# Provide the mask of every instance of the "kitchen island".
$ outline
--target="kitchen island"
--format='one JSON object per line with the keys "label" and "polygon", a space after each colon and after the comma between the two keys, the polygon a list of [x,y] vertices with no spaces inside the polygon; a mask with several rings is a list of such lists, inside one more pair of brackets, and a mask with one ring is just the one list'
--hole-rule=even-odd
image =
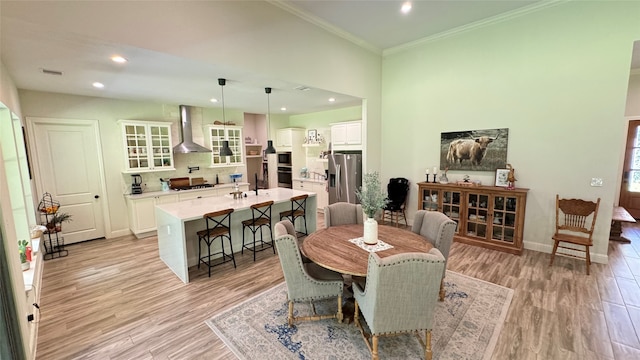
{"label": "kitchen island", "polygon": [[[306,194],[310,195],[306,204],[307,229],[309,233],[316,231],[316,194],[312,192],[280,188],[260,189],[258,195],[254,191],[244,192],[247,196],[235,200],[231,195],[203,198],[199,198],[167,204],[156,205],[155,212],[159,252],[161,260],[185,283],[189,282],[188,267],[198,265],[198,242],[197,231],[205,229],[206,225],[202,215],[207,213],[231,208],[235,209],[231,217],[231,234],[234,253],[242,250],[242,221],[252,217],[250,206],[257,203],[273,200],[272,213],[272,226],[279,221],[279,212],[291,209],[290,197]],[[220,250],[220,242],[216,241],[212,247],[212,253]],[[252,238],[250,232],[247,232],[247,238]],[[298,230],[302,230],[303,226],[298,225]],[[270,236],[265,232],[266,240]]]}

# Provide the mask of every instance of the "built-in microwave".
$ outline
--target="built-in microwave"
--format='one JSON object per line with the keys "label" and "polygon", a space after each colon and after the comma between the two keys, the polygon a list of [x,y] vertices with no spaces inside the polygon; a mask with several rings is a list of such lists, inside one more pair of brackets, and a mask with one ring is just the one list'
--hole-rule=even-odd
{"label": "built-in microwave", "polygon": [[291,152],[277,152],[277,165],[280,166],[292,166]]}

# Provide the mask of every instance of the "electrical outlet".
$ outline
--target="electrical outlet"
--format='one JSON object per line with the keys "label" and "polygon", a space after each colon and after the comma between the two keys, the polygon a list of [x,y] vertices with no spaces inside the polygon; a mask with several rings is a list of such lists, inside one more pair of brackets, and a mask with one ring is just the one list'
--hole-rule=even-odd
{"label": "electrical outlet", "polygon": [[167,235],[170,235],[171,233],[171,229],[170,225],[167,225]]}
{"label": "electrical outlet", "polygon": [[591,186],[594,187],[599,187],[603,186],[603,179],[601,178],[592,178],[591,181]]}

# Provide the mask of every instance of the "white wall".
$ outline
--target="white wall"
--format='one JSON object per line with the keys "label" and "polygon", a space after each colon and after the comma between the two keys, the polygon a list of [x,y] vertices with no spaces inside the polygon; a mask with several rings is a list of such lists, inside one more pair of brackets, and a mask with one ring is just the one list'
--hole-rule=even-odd
{"label": "white wall", "polygon": [[[8,186],[7,172],[5,168],[4,159],[1,146],[0,148],[0,226],[3,237],[3,241],[0,245],[4,247],[4,252],[9,256],[5,259],[0,259],[1,262],[6,262],[10,271],[12,280],[12,284],[3,284],[0,291],[8,291],[13,295],[17,310],[16,316],[19,320],[19,330],[23,343],[24,352],[29,355],[29,343],[28,328],[26,320],[26,316],[29,310],[26,305],[26,298],[24,290],[24,283],[18,255],[17,234],[10,195],[11,190]],[[7,107],[0,111],[0,121],[7,122],[11,121],[11,112],[18,115],[21,114],[20,102],[17,95],[18,93],[12,78],[6,70],[4,65],[0,60],[0,109],[3,105]],[[7,126],[0,126],[0,128],[7,128]]]}
{"label": "white wall", "polygon": [[627,98],[625,115],[629,117],[640,117],[640,70],[635,70],[629,77],[628,91]]}
{"label": "white wall", "polygon": [[[530,188],[527,204],[524,234],[525,247],[550,252],[551,236],[554,223],[555,195],[593,199],[600,197],[602,201],[595,236],[594,261],[606,261],[611,212],[616,191],[620,154],[623,149],[626,125],[624,113],[633,41],[640,39],[640,2],[568,2],[522,16],[421,44],[405,51],[386,56],[383,63],[382,178],[404,175],[414,182],[423,181],[425,168],[439,163],[440,132],[478,129],[509,128],[508,160],[516,169],[517,187]],[[485,184],[493,184],[493,172],[468,172],[472,179],[479,179]],[[604,187],[590,187],[591,177],[604,178]],[[417,204],[417,191],[414,185],[409,204]],[[460,179],[466,172],[450,173],[450,180]]]}

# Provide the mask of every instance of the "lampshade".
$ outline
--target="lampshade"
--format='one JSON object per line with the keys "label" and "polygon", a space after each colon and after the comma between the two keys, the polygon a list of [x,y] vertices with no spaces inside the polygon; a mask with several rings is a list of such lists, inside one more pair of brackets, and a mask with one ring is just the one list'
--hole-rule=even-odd
{"label": "lampshade", "polygon": [[[224,87],[226,84],[226,79],[222,78],[218,78],[218,82],[221,87],[222,114],[223,116],[223,125],[225,129],[225,137],[226,135],[226,120],[225,116],[224,95]],[[223,140],[222,143],[222,147],[220,150],[220,156],[231,156],[234,154],[233,153],[229,146],[229,141],[227,140]]]}
{"label": "lampshade", "polygon": [[[268,107],[267,118],[267,137],[269,137],[270,129],[270,98],[269,94],[270,94],[272,89],[269,87],[265,87],[265,92],[267,95],[267,103]],[[272,154],[276,153],[276,149],[273,146],[273,141],[271,140],[267,140],[267,148],[265,149],[265,153],[268,154]]]}

